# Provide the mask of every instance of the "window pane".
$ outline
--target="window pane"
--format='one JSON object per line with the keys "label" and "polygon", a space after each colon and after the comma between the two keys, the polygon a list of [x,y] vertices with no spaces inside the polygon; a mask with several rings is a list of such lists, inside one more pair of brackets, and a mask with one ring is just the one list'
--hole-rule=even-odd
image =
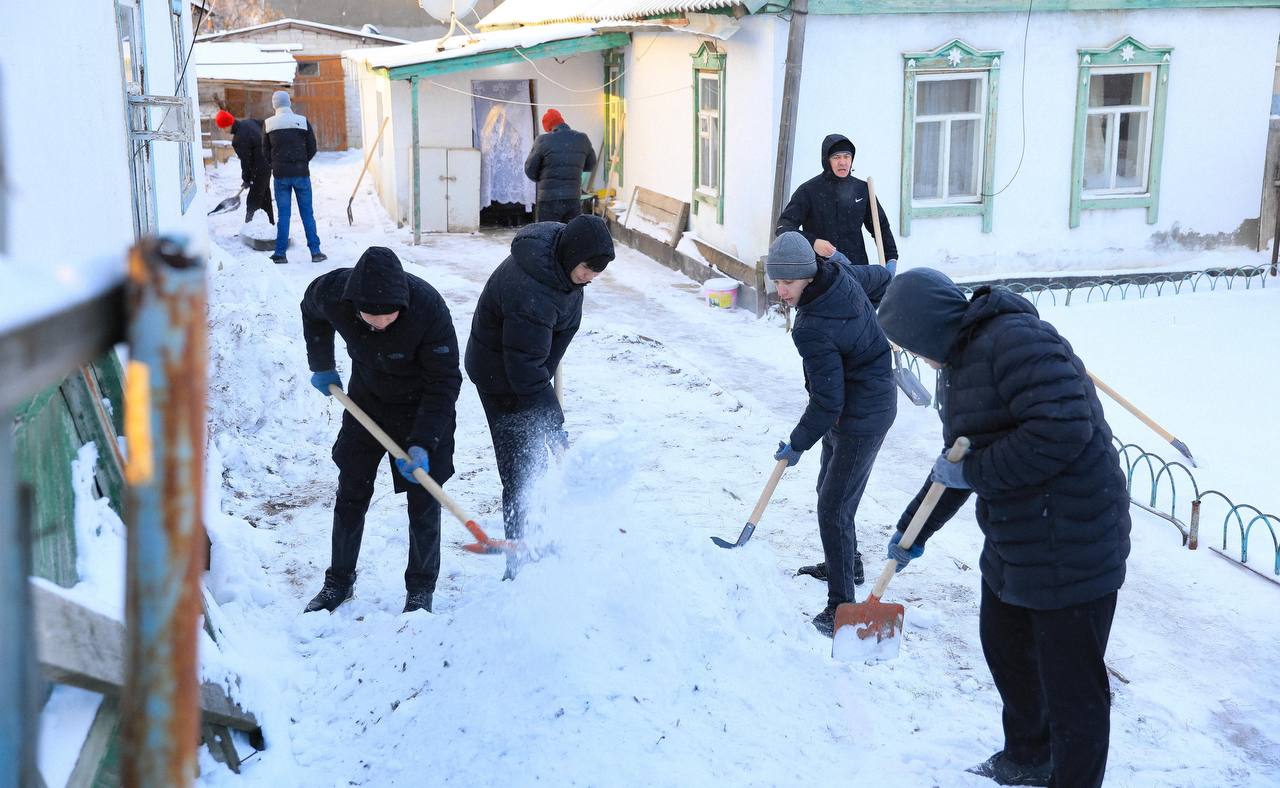
{"label": "window pane", "polygon": [[1118,145],[1116,186],[1122,188],[1144,188],[1146,184],[1145,138],[1147,131],[1148,114],[1144,112],[1121,114],[1118,127],[1119,135]]}
{"label": "window pane", "polygon": [[1108,74],[1104,73],[1091,76],[1089,92],[1089,107],[1136,105],[1149,105],[1149,73],[1136,73]]}
{"label": "window pane", "polygon": [[705,110],[718,110],[719,106],[719,88],[718,79],[714,76],[709,77],[705,76],[700,76],[700,95],[699,108]]}
{"label": "window pane", "polygon": [[951,129],[948,190],[948,197],[978,197],[978,154],[979,124],[978,120],[956,120],[951,122]]}
{"label": "window pane", "polygon": [[710,118],[709,154],[707,169],[709,176],[708,185],[713,188],[719,189],[719,145],[720,141],[719,118]]}
{"label": "window pane", "polygon": [[1107,114],[1088,116],[1085,137],[1084,174],[1084,190],[1110,189],[1110,147],[1108,143],[1108,130],[1112,116]]}
{"label": "window pane", "polygon": [[980,108],[980,94],[981,78],[938,80],[921,80],[917,82],[917,115],[930,115],[956,113],[978,112]]}
{"label": "window pane", "polygon": [[935,199],[941,197],[941,168],[942,122],[934,121],[916,123],[913,160],[913,199]]}

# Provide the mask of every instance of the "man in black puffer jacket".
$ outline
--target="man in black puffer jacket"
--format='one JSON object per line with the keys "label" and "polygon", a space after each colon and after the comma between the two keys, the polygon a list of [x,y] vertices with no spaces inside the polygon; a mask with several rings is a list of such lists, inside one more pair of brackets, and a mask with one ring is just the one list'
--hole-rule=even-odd
{"label": "man in black puffer jacket", "polygon": [[[509,257],[492,273],[476,305],[465,361],[467,374],[478,389],[490,430],[503,491],[504,528],[507,539],[520,539],[524,533],[527,489],[544,467],[548,447],[557,452],[567,447],[563,412],[554,390],[553,375],[580,325],[585,287],[615,258],[612,241],[605,223],[596,216],[578,216],[567,224],[544,222],[527,225],[516,234]],[[517,567],[513,556],[508,556],[507,580],[513,577]]]}
{"label": "man in black puffer jacket", "polygon": [[230,132],[232,136],[232,146],[240,162],[242,177],[241,189],[247,192],[245,221],[250,222],[258,209],[264,210],[269,222],[275,225],[271,194],[271,166],[264,150],[264,122],[257,119],[236,119],[229,111],[221,110],[215,115],[215,125]]}
{"label": "man in black puffer jacket", "polygon": [[[336,269],[315,279],[306,289],[301,308],[312,385],[328,397],[330,384],[342,385],[334,359],[334,335],[341,334],[353,364],[348,396],[408,452],[412,462],[395,461],[399,472],[391,474],[396,493],[408,493],[409,557],[405,577],[407,593],[404,611],[430,610],[440,564],[440,505],[412,476],[413,468],[422,467],[437,483],[444,484],[453,473],[455,406],[461,386],[458,346],[449,310],[440,294],[422,279],[406,273],[392,250],[381,247],[370,247],[353,268]],[[332,610],[351,596],[367,509],[385,450],[350,413],[344,413],[342,425],[331,455],[340,472],[334,514],[331,563],[321,592],[308,605],[306,611]]]}
{"label": "man in black puffer jacket", "polygon": [[[874,233],[869,206],[867,182],[851,176],[855,147],[845,135],[831,134],[824,139],[821,148],[821,161],[823,172],[800,185],[778,219],[775,235],[797,230],[811,243],[816,254],[825,258],[838,251],[855,264],[868,264],[868,258],[862,233],[863,227],[869,235]],[[886,262],[897,261],[898,253],[883,205],[878,205]]]}
{"label": "man in black puffer jacket", "polygon": [[[958,510],[972,492],[977,493],[977,521],[986,538],[980,560],[982,580],[980,634],[986,659],[1003,702],[1004,749],[971,771],[1007,784],[1085,787],[1102,785],[1109,740],[1109,690],[1104,655],[1130,544],[1129,498],[1111,433],[1092,382],[1069,343],[1023,298],[1003,290],[977,289],[971,301],[943,273],[916,268],[895,278],[880,307],[879,319],[890,339],[940,369],[939,403],[945,444],[966,435],[973,445],[961,464],[937,460],[931,477],[902,516],[888,553],[902,564],[922,554],[925,542]],[[949,488],[910,550],[902,550],[897,541],[934,480]]]}
{"label": "man in black puffer jacket", "polygon": [[525,163],[525,172],[528,178],[537,183],[537,205],[536,222],[550,221],[567,222],[581,213],[581,174],[593,170],[596,163],[596,155],[586,134],[571,129],[554,107],[543,114],[542,123],[545,133],[537,137]]}
{"label": "man in black puffer jacket", "polygon": [[876,321],[875,308],[893,275],[882,266],[854,266],[838,251],[827,260],[819,260],[806,238],[796,232],[780,234],[770,248],[765,268],[782,299],[798,309],[792,338],[802,358],[809,404],[787,443],[781,443],[774,458],[795,465],[801,454],[821,440],[822,450],[817,489],[817,517],[825,560],[828,592],[826,608],[812,619],[817,630],[831,636],[836,606],[853,601],[859,570],[855,516],[876,455],[896,415],[896,390],[892,379],[889,344]]}

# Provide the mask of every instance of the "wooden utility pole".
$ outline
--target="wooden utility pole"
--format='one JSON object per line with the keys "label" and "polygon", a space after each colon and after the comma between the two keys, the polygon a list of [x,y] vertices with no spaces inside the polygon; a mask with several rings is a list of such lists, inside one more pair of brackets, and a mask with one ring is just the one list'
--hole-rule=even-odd
{"label": "wooden utility pole", "polygon": [[798,105],[798,93],[801,77],[807,15],[807,0],[794,0],[791,5],[791,16],[786,60],[784,70],[783,94],[780,114],[773,198],[770,216],[771,224],[768,232],[772,238],[778,218],[789,195],[793,158],[792,154]]}

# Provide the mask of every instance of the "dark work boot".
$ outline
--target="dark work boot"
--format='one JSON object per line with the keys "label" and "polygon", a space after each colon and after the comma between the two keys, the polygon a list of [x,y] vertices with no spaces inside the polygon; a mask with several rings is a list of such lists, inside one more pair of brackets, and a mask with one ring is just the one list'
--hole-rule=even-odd
{"label": "dark work boot", "polygon": [[823,611],[818,614],[812,619],[812,623],[819,632],[828,638],[833,637],[834,623],[834,618],[836,605],[828,605]]}
{"label": "dark work boot", "polygon": [[328,259],[326,255],[320,252],[312,253],[311,259],[313,263],[318,263],[326,261]]}
{"label": "dark work boot", "polygon": [[346,579],[336,576],[331,572],[326,572],[326,578],[323,588],[308,604],[304,612],[315,612],[321,610],[325,610],[331,613],[344,602],[352,598],[355,578],[354,572]]}
{"label": "dark work boot", "polygon": [[854,567],[854,581],[856,587],[864,584],[865,580],[864,570],[861,553],[855,550]]}
{"label": "dark work boot", "polygon": [[419,610],[425,610],[432,613],[433,592],[423,590],[409,590],[406,595],[406,601],[402,613],[410,613]]}
{"label": "dark work boot", "polygon": [[825,561],[812,565],[801,566],[796,572],[796,576],[803,575],[807,575],[823,582],[827,581],[826,565]]}
{"label": "dark work boot", "polygon": [[278,264],[286,264],[288,261],[287,256],[283,254],[277,255],[273,254],[270,258],[271,262]]}
{"label": "dark work boot", "polygon": [[984,762],[966,770],[967,772],[988,778],[1000,785],[1013,786],[1049,786],[1052,773],[1052,761],[1039,765],[1019,764],[1006,757],[1003,751],[996,753]]}

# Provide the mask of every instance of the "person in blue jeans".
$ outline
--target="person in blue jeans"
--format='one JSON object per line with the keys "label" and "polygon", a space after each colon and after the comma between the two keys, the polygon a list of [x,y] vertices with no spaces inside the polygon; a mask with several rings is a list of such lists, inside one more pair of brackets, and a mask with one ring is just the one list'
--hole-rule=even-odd
{"label": "person in blue jeans", "polygon": [[317,145],[314,129],[307,118],[292,111],[288,92],[281,90],[275,92],[271,99],[276,113],[265,121],[264,152],[271,165],[274,182],[274,192],[278,214],[276,243],[274,253],[270,259],[277,264],[287,263],[287,251],[291,214],[291,194],[296,195],[299,211],[313,262],[322,262],[328,258],[321,251],[312,206],[309,161],[316,155]]}

